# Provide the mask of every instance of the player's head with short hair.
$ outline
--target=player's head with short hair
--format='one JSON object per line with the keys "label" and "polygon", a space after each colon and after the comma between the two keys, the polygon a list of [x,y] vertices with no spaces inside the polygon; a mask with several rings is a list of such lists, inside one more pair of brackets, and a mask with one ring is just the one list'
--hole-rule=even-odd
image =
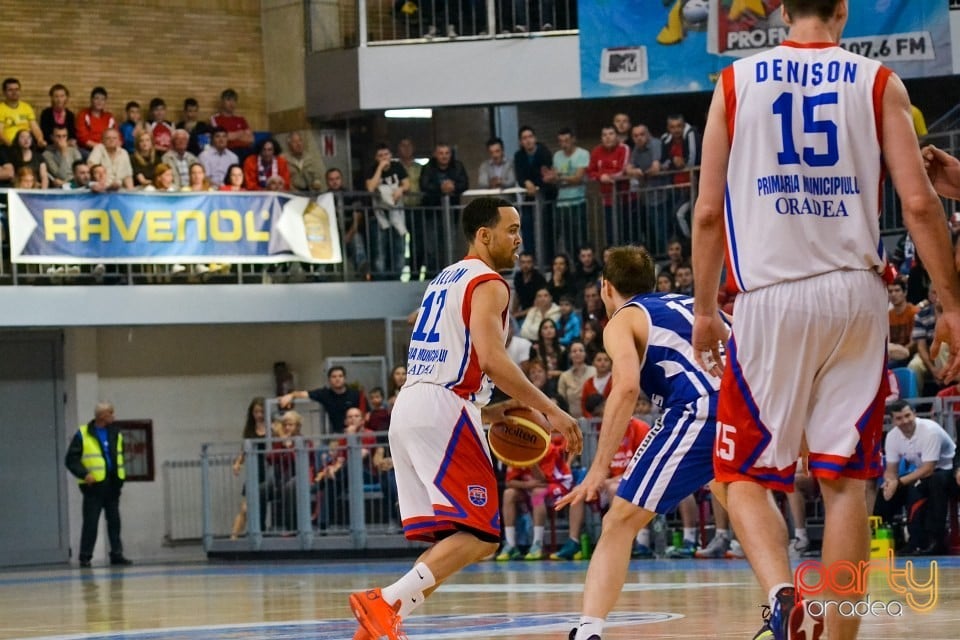
{"label": "player's head with short hair", "polygon": [[511,203],[501,198],[493,197],[482,197],[472,200],[462,211],[462,230],[468,243],[473,243],[478,230],[483,227],[492,228],[498,224],[500,217],[500,208],[513,208]]}
{"label": "player's head with short hair", "polygon": [[807,17],[816,17],[824,21],[829,20],[834,14],[841,0],[783,0],[783,5],[787,14],[791,20]]}
{"label": "player's head with short hair", "polygon": [[620,246],[611,249],[602,271],[604,280],[609,281],[614,288],[622,295],[628,297],[635,295],[654,291],[656,283],[654,260],[644,248],[636,246]]}

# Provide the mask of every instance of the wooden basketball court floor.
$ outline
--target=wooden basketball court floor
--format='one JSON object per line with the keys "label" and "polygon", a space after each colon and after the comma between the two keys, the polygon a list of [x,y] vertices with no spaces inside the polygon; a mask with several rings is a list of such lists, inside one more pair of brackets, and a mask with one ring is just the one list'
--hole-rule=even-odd
{"label": "wooden basketball court floor", "polygon": [[[349,592],[390,582],[410,567],[410,560],[321,562],[305,561],[142,565],[121,569],[48,568],[0,571],[0,639],[88,640],[327,639],[351,639],[356,626],[345,601]],[[563,639],[579,615],[586,562],[524,562],[498,563],[489,561],[470,568],[450,581],[410,618],[405,627],[412,640],[523,638]],[[603,637],[607,640],[634,638],[685,639],[703,638],[750,639],[759,626],[761,594],[745,561],[729,560],[633,560],[627,584]],[[956,639],[960,632],[960,557],[939,558],[939,603],[929,614],[907,611],[900,617],[866,618],[859,637],[871,639]],[[893,596],[881,579],[871,581],[873,599]],[[924,578],[930,562],[916,559],[918,575]]]}

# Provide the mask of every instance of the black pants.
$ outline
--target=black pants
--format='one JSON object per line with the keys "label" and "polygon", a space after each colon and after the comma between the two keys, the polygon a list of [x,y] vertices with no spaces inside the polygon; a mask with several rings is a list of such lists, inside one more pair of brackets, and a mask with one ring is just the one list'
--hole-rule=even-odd
{"label": "black pants", "polygon": [[930,476],[909,486],[900,485],[890,501],[885,500],[881,491],[877,497],[874,514],[881,517],[888,523],[906,506],[908,515],[907,526],[911,539],[911,545],[917,548],[924,548],[931,544],[944,545],[946,530],[946,522],[948,498],[952,491],[953,478],[952,471],[938,469]]}
{"label": "black pants", "polygon": [[119,503],[121,492],[121,486],[118,481],[108,480],[90,485],[81,485],[81,491],[83,495],[82,513],[83,517],[79,557],[80,561],[88,561],[92,558],[97,537],[101,510],[106,518],[111,558],[122,558],[123,552],[120,535],[121,529],[121,523],[119,511]]}

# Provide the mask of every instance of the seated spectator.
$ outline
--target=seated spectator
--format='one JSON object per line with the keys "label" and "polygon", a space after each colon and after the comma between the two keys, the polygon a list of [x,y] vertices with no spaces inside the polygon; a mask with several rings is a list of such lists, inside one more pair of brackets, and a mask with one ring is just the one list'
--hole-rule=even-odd
{"label": "seated spectator", "polygon": [[87,186],[92,192],[101,193],[118,190],[120,187],[110,182],[107,170],[103,165],[97,164],[89,165],[90,180]]}
{"label": "seated spectator", "polygon": [[[252,191],[265,189],[290,191],[290,174],[286,160],[282,155],[282,150],[274,139],[270,138],[260,142],[256,149],[256,153],[249,156],[245,159],[243,164],[245,179],[245,188]],[[279,177],[282,181],[279,185],[275,183],[271,186],[269,181],[274,177]]]}
{"label": "seated spectator", "polygon": [[573,278],[578,291],[578,295],[583,296],[585,288],[589,285],[598,283],[602,273],[602,264],[596,260],[595,254],[593,248],[588,245],[584,245],[579,248],[578,255],[578,260],[575,266]]}
{"label": "seated spectator", "polygon": [[219,187],[219,191],[244,191],[244,176],[242,167],[238,164],[232,164],[227,168],[225,183]]}
{"label": "seated spectator", "polygon": [[134,153],[138,134],[148,129],[143,124],[141,108],[138,102],[134,101],[129,101],[125,106],[126,120],[120,124],[119,128],[123,141],[123,147],[130,154]]}
{"label": "seated spectator", "polygon": [[0,143],[9,146],[16,146],[16,138],[18,133],[22,131],[30,132],[36,141],[36,146],[41,148],[46,146],[46,140],[37,122],[34,110],[30,104],[20,99],[21,86],[18,80],[14,78],[7,78],[2,82],[4,99],[0,104]]}
{"label": "seated spectator", "polygon": [[693,287],[693,274],[692,267],[688,264],[680,265],[676,270],[674,292],[690,296],[694,296]]}
{"label": "seated spectator", "polygon": [[594,357],[592,363],[596,373],[593,377],[589,378],[584,382],[581,399],[581,411],[584,418],[590,418],[594,417],[587,407],[586,399],[592,395],[599,394],[606,398],[609,396],[612,386],[610,383],[612,368],[612,361],[606,351],[601,348]]}
{"label": "seated spectator", "polygon": [[484,189],[506,189],[516,186],[516,179],[512,162],[504,157],[503,141],[497,136],[487,141],[488,159],[481,163],[479,170],[477,186]]}
{"label": "seated spectator", "polygon": [[166,105],[164,100],[160,97],[155,97],[151,101],[149,106],[151,114],[151,119],[146,126],[153,138],[153,144],[159,153],[164,153],[170,149],[172,145],[172,135],[175,128],[172,122],[166,120]]}
{"label": "seated spectator", "polygon": [[594,320],[583,322],[582,335],[582,339],[586,352],[586,362],[591,364],[596,354],[603,349],[602,336],[602,329],[598,322]]}
{"label": "seated spectator", "polygon": [[559,404],[566,411],[566,407],[561,404],[566,402],[557,396],[557,389],[556,378],[551,378],[548,374],[547,367],[545,363],[536,357],[532,357],[520,365],[528,380],[536,386],[539,390]]}
{"label": "seated spectator", "polygon": [[174,174],[174,170],[169,166],[161,162],[154,167],[154,171],[153,190],[167,192],[171,192],[178,191],[175,183]]}
{"label": "seated spectator", "polygon": [[220,127],[212,131],[212,144],[206,147],[199,155],[199,161],[204,167],[212,185],[218,188],[224,184],[228,168],[239,163],[238,157],[227,148],[227,132]]}
{"label": "seated spectator", "polygon": [[552,299],[558,303],[564,295],[570,296],[574,300],[577,295],[577,290],[573,278],[570,262],[570,258],[564,253],[559,253],[553,259],[551,272],[547,277],[547,287],[551,294]]}
{"label": "seated spectator", "polygon": [[[314,480],[318,485],[318,489],[322,494],[320,500],[321,505],[317,520],[321,531],[335,520],[334,514],[338,513],[338,502],[348,497],[348,472],[349,440],[345,437],[337,441],[336,447],[331,449],[330,457],[323,468],[315,475]],[[343,435],[360,434],[360,454],[362,458],[363,484],[374,484],[379,478],[380,472],[374,462],[374,456],[377,445],[375,433],[365,427],[363,413],[358,407],[352,407],[347,410],[343,427]]]}
{"label": "seated spectator", "polygon": [[185,130],[178,129],[173,132],[172,139],[172,148],[164,154],[161,159],[163,163],[174,169],[174,175],[175,183],[178,188],[185,186],[189,184],[189,168],[194,164],[199,163],[199,159],[195,155],[188,151],[189,135]]}
{"label": "seated spectator", "polygon": [[584,326],[590,321],[596,321],[601,329],[605,327],[608,319],[605,306],[601,299],[598,285],[594,283],[586,286],[583,291],[583,297],[584,303],[581,312],[581,316]]}
{"label": "seated spectator", "polygon": [[[298,470],[295,438],[301,437],[302,417],[298,412],[292,410],[284,413],[282,419],[282,431],[278,439],[273,442],[271,451],[267,453],[267,459],[272,467],[274,475],[273,486],[277,494],[274,498],[273,515],[273,527],[287,531],[297,531],[296,477]],[[310,441],[303,441],[308,448],[312,448]],[[313,478],[313,469],[301,471],[308,471]]]}
{"label": "seated spectator", "polygon": [[188,150],[195,155],[199,155],[211,142],[214,127],[204,121],[199,120],[198,116],[199,112],[199,104],[195,98],[189,97],[184,100],[183,107],[182,120],[176,124],[176,128],[186,130],[189,134]]}
{"label": "seated spectator", "polygon": [[18,189],[36,189],[41,188],[33,167],[27,166],[21,166],[16,171],[14,182],[14,187]]}
{"label": "seated spectator", "polygon": [[957,490],[953,480],[953,458],[957,447],[945,430],[933,420],[917,418],[911,406],[906,401],[900,400],[889,405],[887,409],[895,428],[888,433],[885,444],[886,465],[883,481],[874,512],[887,523],[892,523],[895,516],[903,507],[907,508],[910,539],[907,552],[923,555],[940,555],[945,553],[947,498]]}
{"label": "seated spectator", "polygon": [[565,400],[569,408],[568,413],[578,419],[583,417],[582,401],[582,394],[583,386],[586,380],[596,375],[595,367],[586,363],[586,350],[584,344],[579,340],[573,340],[568,349],[568,356],[569,368],[560,374],[557,380],[557,395]]}
{"label": "seated spectator", "polygon": [[[524,251],[519,254],[518,269],[514,275],[512,303],[513,317],[519,319],[525,317],[528,311],[533,305],[536,294],[539,290],[547,287],[547,281],[535,266],[535,258],[533,252]],[[527,339],[535,339],[535,336]]]}
{"label": "seated spectator", "polygon": [[562,295],[559,304],[560,312],[560,316],[557,322],[557,329],[559,336],[559,342],[564,348],[568,348],[572,342],[581,338],[582,326],[582,320],[579,314],[575,311],[573,297],[569,295]]}
{"label": "seated spectator", "polygon": [[916,345],[912,338],[916,315],[919,308],[906,301],[906,282],[902,277],[898,277],[891,283],[887,285],[888,296],[890,307],[888,314],[889,318],[888,362],[891,369],[907,365],[916,349]]}
{"label": "seated spectator", "polygon": [[540,560],[544,557],[543,548],[547,506],[568,493],[572,487],[572,474],[566,459],[564,442],[561,436],[558,441],[551,442],[548,453],[535,465],[526,468],[508,467],[506,475],[506,489],[503,496],[502,505],[505,539],[505,544],[496,559],[500,561],[521,559],[521,553],[517,547],[516,524],[518,506],[522,505],[532,510],[533,522],[533,540],[528,552],[523,558],[527,560]]}
{"label": "seated spectator", "polygon": [[529,309],[524,318],[520,331],[521,336],[533,342],[538,341],[540,325],[542,321],[549,318],[556,323],[560,316],[560,307],[553,302],[548,290],[545,287],[538,290],[536,293],[533,306]]}
{"label": "seated spectator", "polygon": [[107,92],[103,87],[95,87],[91,92],[89,107],[81,110],[77,117],[77,136],[78,146],[82,151],[91,152],[97,144],[101,143],[104,131],[111,129],[116,130],[117,123],[112,113],[106,110]]}
{"label": "seated spectator", "polygon": [[507,352],[510,358],[515,364],[520,365],[530,358],[530,351],[533,344],[531,341],[516,334],[514,323],[508,323],[508,333],[506,345]]}
{"label": "seated spectator", "polygon": [[65,86],[59,83],[53,85],[49,91],[51,106],[44,109],[40,115],[40,127],[44,140],[50,145],[54,144],[54,133],[56,128],[61,127],[65,128],[67,132],[68,143],[72,146],[76,146],[77,142],[76,117],[74,113],[67,107],[69,92]]}
{"label": "seated spectator", "polygon": [[31,131],[24,129],[18,132],[15,139],[15,144],[10,153],[10,157],[15,171],[19,171],[20,168],[26,167],[30,168],[40,188],[46,189],[49,185],[49,179],[47,166],[41,155]]}
{"label": "seated spectator", "polygon": [[89,188],[91,177],[90,167],[84,160],[80,159],[73,162],[72,167],[72,179],[61,186],[65,189],[84,189]]}
{"label": "seated spectator", "polygon": [[154,139],[149,131],[141,131],[136,137],[136,144],[134,152],[130,158],[131,165],[133,172],[135,186],[142,187],[153,184],[155,176],[155,170],[160,161],[160,157],[154,147]]}
{"label": "seated spectator", "polygon": [[69,143],[69,134],[66,127],[57,126],[53,130],[48,147],[43,153],[43,159],[46,164],[51,188],[61,188],[73,178],[73,167],[75,162],[83,160],[77,148]]}
{"label": "seated spectator", "polygon": [[396,478],[392,459],[390,455],[389,446],[377,446],[372,457],[373,468],[379,473],[379,482],[387,506],[389,521],[391,529],[399,529],[401,520],[397,498],[397,491]]}
{"label": "seated spectator", "polygon": [[189,169],[189,184],[181,188],[182,191],[202,192],[215,190],[206,175],[203,165],[198,162],[191,165]]}
{"label": "seated spectator", "polygon": [[555,380],[568,366],[568,361],[566,349],[559,341],[557,326],[555,321],[546,317],[540,324],[538,332],[538,339],[531,345],[530,358],[538,360],[544,364],[550,380]]}
{"label": "seated spectator", "polygon": [[935,286],[931,283],[928,288],[927,299],[919,305],[915,317],[911,340],[916,346],[916,353],[910,361],[908,366],[917,376],[918,388],[922,396],[930,395],[924,391],[927,382],[938,389],[945,384],[942,372],[944,361],[948,356],[948,349],[942,349],[937,358],[933,358],[930,353],[930,349],[933,344],[935,325],[942,311]]}
{"label": "seated spectator", "polygon": [[238,95],[236,91],[228,88],[221,93],[221,106],[219,111],[211,117],[210,123],[212,127],[224,129],[228,134],[228,148],[233,151],[241,158],[245,158],[254,142],[254,137],[252,129],[244,117],[235,113],[238,100]]}
{"label": "seated spectator", "polygon": [[674,289],[674,279],[669,272],[664,271],[659,274],[657,278],[656,289],[656,293],[672,293]]}
{"label": "seated spectator", "polygon": [[295,399],[310,399],[322,405],[327,415],[331,430],[338,433],[343,431],[346,417],[346,413],[349,408],[356,407],[365,413],[367,404],[363,392],[347,385],[345,368],[339,365],[331,367],[328,371],[328,386],[314,389],[309,391],[301,390],[293,391],[278,398],[278,402],[282,409],[290,407]]}
{"label": "seated spectator", "polygon": [[383,389],[380,387],[373,387],[368,394],[368,411],[365,418],[367,428],[375,432],[383,432],[388,430],[390,422],[390,407],[387,403],[385,398]]}
{"label": "seated spectator", "polygon": [[401,364],[395,366],[391,371],[389,383],[388,387],[389,393],[387,400],[388,405],[392,408],[397,395],[404,385],[407,377],[407,370],[405,365]]}
{"label": "seated spectator", "polygon": [[107,180],[110,186],[110,190],[127,189],[133,189],[133,177],[132,168],[128,154],[121,146],[120,134],[115,128],[105,130],[102,134],[102,143],[96,144],[90,154],[88,160],[91,165],[102,165],[107,172]]}
{"label": "seated spectator", "polygon": [[324,177],[326,168],[322,158],[317,153],[306,150],[303,136],[298,132],[291,132],[287,138],[287,151],[286,158],[290,173],[290,181],[292,190],[302,192],[312,191],[317,192],[325,190]]}

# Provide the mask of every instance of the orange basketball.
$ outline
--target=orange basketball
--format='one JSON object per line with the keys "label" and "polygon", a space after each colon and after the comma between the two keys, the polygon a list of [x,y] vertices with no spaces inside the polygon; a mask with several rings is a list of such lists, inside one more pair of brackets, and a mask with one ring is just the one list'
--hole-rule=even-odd
{"label": "orange basketball", "polygon": [[492,453],[506,464],[517,467],[525,467],[533,465],[542,459],[550,448],[550,424],[541,412],[524,407],[505,410],[505,421],[492,424],[489,430],[488,438]]}

